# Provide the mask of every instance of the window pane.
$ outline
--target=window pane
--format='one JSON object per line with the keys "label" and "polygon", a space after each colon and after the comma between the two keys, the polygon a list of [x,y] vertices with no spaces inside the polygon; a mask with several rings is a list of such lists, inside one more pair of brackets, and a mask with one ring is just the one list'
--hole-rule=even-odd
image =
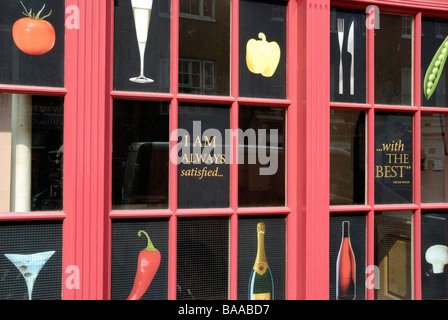
{"label": "window pane", "polygon": [[[281,300],[285,299],[286,243],[286,225],[284,216],[260,216],[256,217],[239,217],[238,223],[238,300],[250,300],[249,293],[262,295],[268,292],[268,296],[259,296],[260,299],[266,298],[268,300]],[[268,283],[267,288],[264,277],[259,280],[255,279],[254,283],[251,282],[251,273],[262,260],[263,248],[266,257],[266,261],[271,273],[271,279]],[[258,224],[264,223],[264,236],[260,239],[258,231]],[[266,269],[261,268],[259,274],[266,275]]]}
{"label": "window pane", "polygon": [[198,17],[200,17],[200,0],[180,0],[180,13],[183,14],[195,15]]}
{"label": "window pane", "polygon": [[[431,78],[435,65],[430,63],[432,62],[436,63],[441,53],[439,49],[443,50],[445,47],[445,40],[448,34],[448,20],[437,19],[422,18],[422,29],[421,70],[421,79],[422,83],[421,92],[422,106],[432,106],[447,107],[447,101],[446,90],[448,85],[446,67],[442,67],[438,66],[439,73],[434,74]],[[430,81],[434,84],[431,87],[425,86],[425,81]],[[430,89],[431,94],[427,96],[425,94],[425,90],[427,90]],[[440,77],[438,81],[436,81],[437,76],[440,72]]]}
{"label": "window pane", "polygon": [[2,276],[0,283],[0,300],[60,300],[62,297],[62,277],[63,273],[62,264],[62,223],[50,221],[34,221],[32,222],[2,222],[0,225],[0,238],[5,240],[0,241],[0,273]]}
{"label": "window pane", "polygon": [[445,134],[447,126],[447,120],[445,115],[437,114],[422,114],[421,119],[421,196],[422,202],[447,202],[446,177],[447,149],[446,144],[447,142]]}
{"label": "window pane", "polygon": [[[145,0],[141,1],[115,0],[114,27],[114,89],[119,90],[149,92],[169,92],[170,67],[170,14],[169,1],[159,1]],[[144,80],[145,77],[151,80]]]}
{"label": "window pane", "polygon": [[[248,97],[267,98],[286,98],[286,14],[287,2],[279,0],[242,0],[240,3],[240,25],[239,36],[240,40],[239,65],[240,71],[239,76],[240,96]],[[269,48],[270,52],[266,52]]]}
{"label": "window pane", "polygon": [[[2,0],[2,9],[0,13],[0,84],[29,85],[59,87],[64,87],[65,15],[65,1],[57,0],[22,0],[23,6],[19,0]],[[45,19],[50,25],[42,37],[36,35],[39,23],[27,29],[26,21],[23,12],[32,10],[32,14],[37,14],[46,5],[40,16],[50,15]],[[28,39],[23,34],[28,31],[32,39]],[[45,24],[41,20],[40,24]]]}
{"label": "window pane", "polygon": [[179,105],[179,118],[178,123],[179,129],[178,160],[178,208],[204,208],[229,207],[230,157],[229,142],[226,130],[230,129],[230,107],[218,105],[183,104]]}
{"label": "window pane", "polygon": [[[230,95],[230,1],[215,1],[183,0],[180,2],[181,8],[179,27],[179,58],[183,68],[179,70],[179,92],[182,93],[212,95]],[[210,17],[210,8],[216,6],[216,12],[215,17]],[[217,71],[210,74],[210,68]]]}
{"label": "window pane", "polygon": [[448,249],[447,245],[448,215],[447,211],[423,211],[421,217],[421,268],[422,290],[422,299],[448,299],[448,281],[445,264],[448,263]]}
{"label": "window pane", "polygon": [[182,300],[223,300],[228,299],[229,227],[229,222],[227,217],[212,218],[208,217],[206,218],[178,218],[177,243],[177,299]]}
{"label": "window pane", "polygon": [[330,97],[331,101],[346,102],[366,102],[366,30],[365,25],[366,15],[364,11],[356,11],[332,8],[330,18]]}
{"label": "window pane", "polygon": [[169,152],[169,104],[162,102],[114,101],[113,137],[112,180],[112,203],[114,209],[168,208]]}
{"label": "window pane", "polygon": [[361,204],[365,203],[365,168],[366,164],[365,155],[365,134],[366,130],[365,125],[365,111],[358,111],[331,110],[330,127],[331,134],[330,137],[330,205],[357,204]]}
{"label": "window pane", "polygon": [[[111,280],[111,300],[166,300],[168,297],[168,219],[119,219],[112,222]],[[146,277],[150,277],[149,285],[146,290],[136,291],[133,290],[135,281]],[[140,268],[146,263],[148,264],[147,269],[152,270],[153,273],[144,274],[139,272]],[[150,247],[150,250],[144,250],[152,243],[154,249]],[[141,294],[134,294],[139,291]],[[143,260],[138,260],[140,256]]]}
{"label": "window pane", "polygon": [[412,136],[413,120],[412,114],[400,113],[384,113],[380,112],[375,114],[375,204],[412,203],[413,195],[413,140]]}
{"label": "window pane", "polygon": [[0,94],[0,144],[2,159],[0,163],[0,171],[3,178],[0,183],[0,212],[18,212],[62,210],[62,196],[63,180],[62,176],[63,148],[63,99],[58,97],[49,97],[14,94]]}
{"label": "window pane", "polygon": [[413,20],[411,16],[406,16],[381,13],[380,18],[381,24],[381,28],[375,30],[375,103],[380,104],[407,105],[412,105],[412,54]]}
{"label": "window pane", "polygon": [[264,206],[285,206],[285,184],[286,180],[285,171],[285,112],[283,109],[262,107],[240,107],[239,122],[240,133],[239,140],[238,171],[238,196],[239,206],[245,207]]}
{"label": "window pane", "polygon": [[375,290],[375,299],[382,300],[408,300],[413,298],[413,284],[412,279],[413,275],[412,260],[413,255],[412,232],[412,212],[384,212],[375,214],[375,245],[374,264],[379,267],[380,282],[378,290]]}
{"label": "window pane", "polygon": [[332,215],[330,218],[330,300],[365,300],[366,250],[366,216],[362,214],[342,214],[340,215]]}

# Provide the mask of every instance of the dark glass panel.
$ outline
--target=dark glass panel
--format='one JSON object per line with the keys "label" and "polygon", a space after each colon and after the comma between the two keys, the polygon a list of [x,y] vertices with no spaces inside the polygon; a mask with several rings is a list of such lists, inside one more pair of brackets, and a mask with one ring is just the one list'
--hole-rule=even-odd
{"label": "dark glass panel", "polygon": [[366,103],[366,42],[365,11],[360,11],[348,10],[336,8],[332,8],[330,18],[330,100],[340,102],[355,102]]}
{"label": "dark glass panel", "polygon": [[365,179],[366,153],[365,146],[366,140],[365,135],[366,131],[365,124],[365,111],[331,110],[330,127],[330,205],[361,204],[365,203],[366,184]]}
{"label": "dark glass panel", "polygon": [[286,98],[286,15],[287,1],[274,0],[244,0],[240,1],[239,60],[239,92],[240,96],[262,98]]}
{"label": "dark glass panel", "polygon": [[285,127],[285,111],[279,108],[257,107],[240,107],[239,122],[240,133],[239,138],[238,173],[238,192],[239,206],[243,207],[266,206],[285,206],[285,186],[286,182],[285,169],[285,136],[286,132]]}
{"label": "dark glass panel", "polygon": [[375,114],[375,204],[411,203],[413,199],[413,118],[412,114],[402,113],[393,113],[379,112]]}
{"label": "dark glass panel", "polygon": [[[0,12],[0,84],[26,85],[39,86],[64,87],[65,20],[65,1],[57,0],[22,0],[23,6],[19,0],[2,0],[2,8]],[[32,27],[27,28],[26,24],[22,24],[23,19],[29,19],[23,15],[25,7],[28,12],[32,9],[32,14],[36,14],[43,8],[40,18],[52,13],[44,20],[37,21]],[[40,25],[44,25],[44,33],[32,31]],[[27,31],[30,36],[25,36]]]}
{"label": "dark glass panel", "polygon": [[[115,0],[114,31],[114,90],[153,92],[170,92],[170,0],[139,0],[131,2],[130,0]],[[138,78],[143,73],[151,82],[139,81],[135,82],[134,78]]]}
{"label": "dark glass panel", "polygon": [[229,222],[227,217],[205,218],[179,218],[177,230],[177,300],[223,300],[228,299],[229,263]]}
{"label": "dark glass panel", "polygon": [[413,40],[413,17],[398,15],[381,13],[380,18],[380,28],[375,30],[375,103],[379,104],[408,105],[412,105],[412,88],[413,78],[412,74]]}
{"label": "dark glass panel", "polygon": [[112,199],[113,209],[168,208],[169,153],[169,104],[162,102],[114,101],[113,143],[112,174]]}

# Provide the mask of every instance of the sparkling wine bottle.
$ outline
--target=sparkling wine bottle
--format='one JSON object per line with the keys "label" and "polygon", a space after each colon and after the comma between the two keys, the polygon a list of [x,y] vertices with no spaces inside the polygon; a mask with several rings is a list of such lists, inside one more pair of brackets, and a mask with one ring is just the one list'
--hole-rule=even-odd
{"label": "sparkling wine bottle", "polygon": [[265,227],[264,223],[261,222],[257,224],[257,237],[258,243],[257,250],[257,254],[253,268],[250,278],[249,285],[249,300],[274,300],[274,286],[271,271],[267,262],[264,243]]}
{"label": "sparkling wine bottle", "polygon": [[350,225],[349,221],[342,221],[342,239],[341,244],[338,255],[336,269],[336,299],[341,300],[354,300],[356,296],[356,266],[354,254],[352,248],[350,237]]}

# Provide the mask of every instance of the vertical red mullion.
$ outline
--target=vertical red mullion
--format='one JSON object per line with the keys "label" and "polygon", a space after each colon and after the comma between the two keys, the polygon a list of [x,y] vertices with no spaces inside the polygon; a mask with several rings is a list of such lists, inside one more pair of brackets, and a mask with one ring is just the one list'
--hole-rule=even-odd
{"label": "vertical red mullion", "polygon": [[[91,56],[88,55],[92,53],[91,40],[92,20],[88,18],[92,15],[87,13],[89,9],[86,0],[83,0],[83,5],[85,18],[85,31],[83,35],[86,44],[82,53],[84,60],[82,77],[83,81],[81,98],[83,99],[82,106],[78,105],[79,109],[78,118],[79,133],[78,140],[77,151],[82,150],[79,153],[79,163],[82,164],[91,156],[91,150],[86,147],[90,134],[91,118],[87,109],[89,105],[89,99],[92,91],[87,80],[87,75],[91,74]],[[87,164],[80,173],[80,184],[76,187],[81,186],[78,196],[80,202],[75,214],[80,217],[77,221],[77,225],[79,236],[77,244],[81,241],[82,245],[78,246],[83,250],[79,253],[82,260],[81,267],[81,287],[82,299],[89,299],[91,292],[91,270],[89,264],[89,249],[84,246],[88,246],[90,238],[90,228],[88,204],[90,203],[90,195],[91,191],[88,187],[88,183],[91,173],[90,168]],[[82,215],[79,208],[82,208]]]}
{"label": "vertical red mullion", "polygon": [[[168,285],[168,300],[176,300],[177,266],[177,218],[175,214],[177,210],[177,190],[178,186],[177,179],[177,163],[170,159],[169,172],[169,208],[174,214],[169,221],[169,246]],[[170,71],[171,75],[170,80],[171,92],[174,96],[170,108],[170,137],[174,130],[178,129],[178,102],[177,98],[178,90],[178,66],[179,44],[179,0],[171,0],[171,42]],[[176,139],[172,141],[170,140],[170,150],[177,149],[177,134]]]}
{"label": "vertical red mullion", "polygon": [[[291,213],[287,216],[286,223],[286,249],[287,247],[285,295],[286,299],[297,299],[297,275],[296,268],[298,259],[297,254],[298,247],[297,234],[297,209],[298,205],[297,194],[298,184],[301,179],[297,178],[298,172],[298,160],[296,156],[298,153],[298,142],[297,144],[298,128],[297,122],[298,116],[298,105],[297,90],[294,89],[298,87],[298,68],[288,68],[287,73],[287,96],[291,103],[287,110],[286,121],[287,121],[286,130],[287,134],[286,147],[287,167],[286,188],[287,192],[286,196],[287,206],[291,209]],[[298,34],[303,30],[298,30],[297,4],[295,0],[288,1],[287,16],[287,54],[286,52],[287,65],[298,66],[297,58]]]}
{"label": "vertical red mullion", "polygon": [[420,231],[421,221],[421,173],[420,169],[421,137],[421,86],[421,67],[420,69],[421,61],[421,20],[422,16],[419,12],[414,19],[414,68],[413,72],[414,76],[414,84],[413,89],[414,105],[418,106],[418,110],[415,114],[414,119],[414,148],[413,146],[414,156],[413,160],[414,166],[414,201],[419,207],[414,214],[414,228],[413,232],[414,239],[413,243],[414,261],[414,299],[421,300],[421,246],[421,235]]}
{"label": "vertical red mullion", "polygon": [[105,97],[106,101],[105,110],[105,118],[104,122],[105,126],[104,130],[105,134],[104,141],[105,166],[104,173],[104,190],[105,194],[104,201],[105,208],[104,245],[104,268],[105,272],[104,281],[104,300],[111,300],[111,226],[112,222],[109,214],[111,210],[112,201],[111,197],[112,193],[112,145],[113,103],[113,99],[110,93],[113,89],[113,74],[114,66],[113,62],[114,52],[114,5],[110,4],[106,13],[107,25],[105,34],[108,47],[106,47],[106,68],[105,72],[106,86],[106,93]]}
{"label": "vertical red mullion", "polygon": [[[230,206],[234,212],[230,218],[229,260],[229,300],[237,300],[238,250],[238,217],[236,213],[238,208],[238,135],[236,138],[232,138],[231,149],[232,154],[230,168],[231,175],[230,180]],[[231,0],[231,41],[230,45],[231,55],[231,94],[235,99],[231,106],[231,110],[230,129],[236,133],[239,126],[239,105],[238,101],[239,91],[239,0]]]}
{"label": "vertical red mullion", "polygon": [[[367,204],[373,208],[374,208],[375,195],[374,190],[374,150],[375,142],[374,138],[375,116],[375,110],[374,106],[375,100],[375,78],[374,57],[375,53],[374,48],[374,29],[367,29],[367,58],[366,62],[367,74],[367,104],[371,106],[369,110],[367,110],[367,162],[367,180],[366,184],[367,188]],[[367,226],[366,235],[367,241],[366,260],[367,266],[374,265],[374,217],[375,213],[374,210],[370,210],[367,215]],[[366,296],[367,300],[374,300],[374,288],[370,289],[366,289]]]}
{"label": "vertical red mullion", "polygon": [[[65,29],[65,85],[67,89],[67,93],[64,103],[64,142],[65,146],[64,155],[64,168],[75,168],[77,161],[77,154],[74,148],[76,144],[76,140],[77,126],[76,122],[77,110],[76,108],[78,96],[76,92],[78,71],[76,62],[78,58],[77,52],[79,37],[80,33],[75,30],[71,30]],[[73,245],[77,235],[77,231],[74,224],[74,212],[77,204],[75,195],[76,191],[76,183],[78,176],[76,170],[68,170],[64,169],[64,195],[63,199],[64,207],[64,211],[67,215],[63,223],[63,270],[76,263],[77,247]],[[65,285],[67,274],[63,272],[62,298],[68,300],[74,300],[77,292]],[[66,0],[66,6],[74,5],[78,4],[76,0]]]}

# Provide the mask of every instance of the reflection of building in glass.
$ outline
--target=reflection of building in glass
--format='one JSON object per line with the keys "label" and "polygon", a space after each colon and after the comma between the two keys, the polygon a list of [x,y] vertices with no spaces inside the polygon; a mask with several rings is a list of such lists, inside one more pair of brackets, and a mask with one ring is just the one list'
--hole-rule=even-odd
{"label": "reflection of building in glass", "polygon": [[421,124],[421,180],[422,186],[421,190],[422,194],[421,197],[423,202],[445,202],[448,196],[445,185],[446,169],[445,171],[447,154],[445,133],[446,129],[446,119],[444,115],[422,115]]}
{"label": "reflection of building in glass", "polygon": [[215,0],[180,0],[180,17],[185,18],[197,19],[213,21],[215,20]]}
{"label": "reflection of building in glass", "polygon": [[37,96],[13,94],[0,94],[0,148],[4,158],[0,166],[0,173],[3,178],[0,182],[0,212],[6,212],[15,211],[20,212],[62,210],[62,186],[63,180],[62,173],[63,151],[63,107],[60,98],[41,97]]}
{"label": "reflection of building in glass", "polygon": [[[228,95],[230,92],[230,46],[228,45],[230,41],[230,1],[200,0],[201,1],[184,0],[180,1],[179,67],[179,92],[184,93],[215,95]],[[204,44],[207,44],[207,50],[204,50]]]}
{"label": "reflection of building in glass", "polygon": [[412,103],[412,75],[410,71],[412,68],[412,31],[413,21],[412,17],[388,14],[381,14],[381,28],[376,30],[375,37],[375,103],[384,104],[409,105]]}

